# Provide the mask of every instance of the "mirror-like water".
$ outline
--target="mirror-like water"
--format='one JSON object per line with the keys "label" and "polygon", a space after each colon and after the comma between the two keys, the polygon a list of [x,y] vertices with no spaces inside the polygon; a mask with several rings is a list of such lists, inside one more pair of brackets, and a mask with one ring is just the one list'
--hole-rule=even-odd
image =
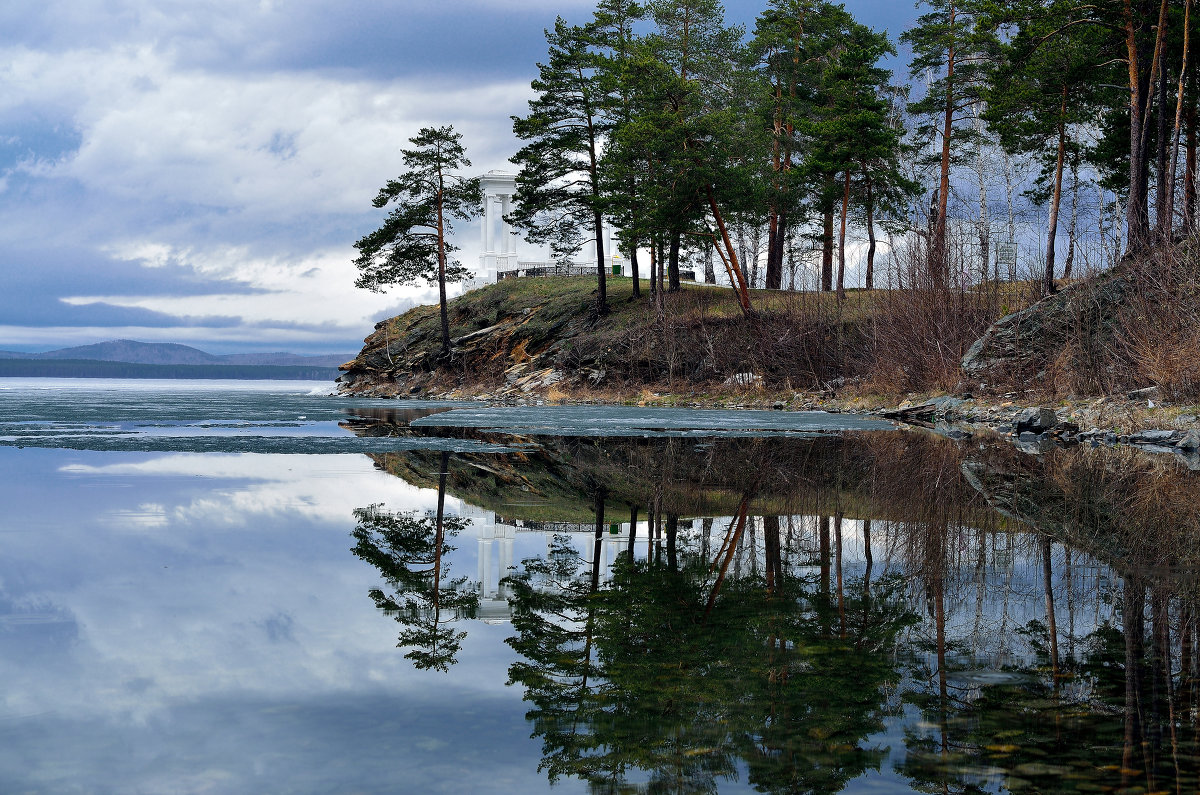
{"label": "mirror-like water", "polygon": [[[382,792],[403,791],[802,792],[1189,792],[1197,790],[1199,476],[1173,460],[1120,449],[1065,449],[1029,456],[998,440],[955,441],[834,416],[584,408],[557,410],[346,401],[309,394],[316,386],[76,385],[0,384],[0,496],[6,508],[0,530],[1,791],[48,792]],[[129,445],[104,447],[117,434]]]}

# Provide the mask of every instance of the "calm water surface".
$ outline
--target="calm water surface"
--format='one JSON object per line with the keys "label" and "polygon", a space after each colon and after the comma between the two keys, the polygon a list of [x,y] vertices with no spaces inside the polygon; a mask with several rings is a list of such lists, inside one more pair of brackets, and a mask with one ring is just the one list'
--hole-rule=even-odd
{"label": "calm water surface", "polygon": [[333,399],[319,383],[0,381],[0,737],[0,792],[802,792],[1196,792],[1199,475],[1171,457],[1081,447],[1028,456],[997,440],[956,441],[842,415],[596,408],[529,408]]}

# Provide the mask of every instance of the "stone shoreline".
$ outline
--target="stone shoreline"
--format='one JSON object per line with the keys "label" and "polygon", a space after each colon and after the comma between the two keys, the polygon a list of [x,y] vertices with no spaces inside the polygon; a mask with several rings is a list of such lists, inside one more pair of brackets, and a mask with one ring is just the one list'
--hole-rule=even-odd
{"label": "stone shoreline", "polygon": [[[1131,446],[1145,452],[1172,454],[1191,470],[1200,472],[1200,427],[1195,413],[1167,413],[1174,407],[1156,406],[1148,399],[1146,411],[1135,417],[1133,413],[1137,398],[1133,394],[1125,398],[1102,398],[1084,403],[1069,403],[1057,409],[1046,406],[1018,406],[1006,403],[981,408],[972,398],[940,397],[918,403],[872,412],[898,422],[926,427],[951,438],[966,439],[981,431],[1007,439],[1024,452],[1039,454],[1056,447],[1066,447],[1084,444],[1095,447]],[[1111,409],[1117,407],[1134,418],[1140,427],[1123,432],[1111,427],[1101,427],[1106,405]]]}
{"label": "stone shoreline", "polygon": [[501,405],[628,405],[683,408],[749,410],[819,411],[879,416],[898,423],[927,428],[950,438],[965,439],[983,433],[1005,438],[1025,452],[1037,454],[1055,447],[1083,444],[1094,446],[1131,446],[1146,452],[1175,454],[1189,469],[1200,471],[1200,406],[1174,405],[1159,401],[1156,388],[1143,389],[1126,395],[1061,400],[1050,404],[1031,400],[1032,394],[910,396],[898,405],[885,397],[839,394],[842,384],[831,385],[826,391],[776,393],[753,387],[705,394],[658,392],[643,389],[635,395],[592,389],[578,395],[552,389],[556,381],[547,384],[535,383],[488,392],[457,389],[443,393],[411,395],[413,399],[469,400]]}

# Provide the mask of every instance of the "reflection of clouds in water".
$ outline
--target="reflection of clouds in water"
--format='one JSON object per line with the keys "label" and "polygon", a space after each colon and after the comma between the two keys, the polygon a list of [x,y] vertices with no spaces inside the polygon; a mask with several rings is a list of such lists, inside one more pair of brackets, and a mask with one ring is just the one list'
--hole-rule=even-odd
{"label": "reflection of clouds in water", "polygon": [[[127,479],[188,477],[220,480],[222,486],[176,504],[147,503],[136,508],[111,511],[107,517],[113,525],[135,528],[161,527],[172,523],[207,524],[211,526],[241,527],[260,520],[263,514],[295,514],[322,521],[345,521],[356,507],[380,501],[397,510],[432,511],[436,506],[436,491],[420,489],[396,477],[375,470],[368,459],[359,455],[310,456],[242,453],[238,454],[168,454],[151,459],[103,465],[69,464],[59,471],[77,478],[123,478]],[[457,499],[447,498],[447,511],[456,512],[461,504]],[[367,481],[348,489],[346,477]],[[243,481],[231,489],[227,484],[230,480]]]}
{"label": "reflection of clouds in water", "polygon": [[148,530],[165,527],[169,524],[165,506],[157,503],[143,503],[135,508],[126,510],[114,510],[108,515],[111,525],[125,527],[131,530],[143,529]]}
{"label": "reflection of clouds in water", "polygon": [[[0,717],[48,713],[143,723],[181,704],[241,693],[282,700],[400,686],[421,677],[395,649],[395,625],[377,612],[367,596],[379,574],[350,555],[353,508],[380,502],[400,511],[434,509],[437,495],[376,470],[366,456],[206,455],[173,454],[149,458],[136,454],[110,464],[92,465],[93,455],[39,475],[52,481],[53,500],[16,506],[17,515],[40,515],[45,530],[0,554],[0,596],[54,613],[54,626],[71,628],[70,638],[57,633],[41,665],[27,665],[29,644],[0,646],[0,674],[9,686],[0,700]],[[505,650],[498,637],[486,643],[466,642],[459,669],[477,671],[458,680],[477,690],[503,691]],[[0,460],[0,471],[17,467],[16,456]],[[15,623],[22,612],[12,608],[6,611]],[[75,454],[47,454],[60,461]],[[91,503],[80,495],[101,495]]]}

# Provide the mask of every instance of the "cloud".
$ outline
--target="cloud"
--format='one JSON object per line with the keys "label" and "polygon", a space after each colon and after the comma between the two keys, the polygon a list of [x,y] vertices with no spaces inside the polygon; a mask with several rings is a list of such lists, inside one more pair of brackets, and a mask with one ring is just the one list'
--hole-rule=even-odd
{"label": "cloud", "polygon": [[[354,347],[387,307],[431,302],[435,296],[424,284],[400,288],[387,297],[355,289],[351,242],[378,225],[384,213],[369,206],[380,185],[402,169],[400,149],[422,125],[452,123],[479,146],[473,151],[480,168],[502,166],[510,131],[495,120],[519,109],[530,91],[524,81],[474,82],[452,89],[419,82],[342,79],[311,72],[233,74],[180,68],[169,54],[146,47],[72,51],[57,54],[20,47],[7,50],[6,75],[13,90],[0,97],[0,118],[21,114],[33,102],[58,130],[69,116],[72,135],[30,133],[19,149],[5,179],[19,183],[22,195],[0,194],[0,219],[14,249],[24,249],[30,272],[54,271],[53,284],[26,283],[38,296],[40,334],[20,334],[49,341],[48,329],[95,326],[98,308],[142,313],[146,327],[176,326],[178,339],[197,339],[186,328],[241,323],[245,340],[273,337],[287,344],[287,334],[263,335],[261,329],[305,328],[311,333],[292,342],[341,341],[338,347]],[[143,272],[171,273],[171,279],[114,279],[108,290],[91,275],[128,273],[130,263]],[[64,247],[85,254],[69,264],[55,258],[52,251]],[[31,155],[23,149],[53,139],[53,144]],[[58,310],[41,297],[57,291]],[[66,139],[78,140],[77,148],[62,151]],[[468,241],[478,234],[469,226],[461,230]],[[54,343],[84,341],[75,333]],[[53,248],[34,245],[37,239],[53,240]],[[12,320],[27,314],[15,306]],[[17,270],[15,258],[1,264]]]}
{"label": "cloud", "polygon": [[53,105],[70,105],[81,142],[77,150],[53,159],[42,157],[22,160],[12,170],[45,180],[68,180],[86,192],[118,201],[167,207],[186,206],[208,221],[220,213],[222,226],[236,229],[247,225],[294,224],[314,216],[363,214],[381,183],[402,169],[400,149],[423,126],[452,123],[468,138],[477,140],[481,163],[496,162],[507,149],[494,144],[496,113],[518,108],[530,92],[526,83],[469,84],[454,89],[417,83],[341,80],[305,73],[235,75],[179,69],[159,53],[145,48],[118,52],[78,51],[60,55],[20,50],[9,53],[9,78],[21,86],[23,94]]}
{"label": "cloud", "polygon": [[71,307],[100,305],[146,311],[181,319],[191,325],[206,324],[220,318],[238,318],[243,327],[324,333],[336,330],[343,334],[369,330],[380,310],[396,305],[397,298],[416,304],[435,300],[434,289],[424,284],[396,288],[387,295],[370,293],[354,287],[356,272],[346,253],[335,251],[297,260],[253,257],[246,248],[228,248],[214,251],[178,252],[168,246],[148,244],[127,249],[121,256],[135,258],[149,268],[163,267],[174,262],[185,263],[207,282],[219,284],[227,280],[240,280],[252,288],[248,291],[186,295],[66,295],[60,300]]}

